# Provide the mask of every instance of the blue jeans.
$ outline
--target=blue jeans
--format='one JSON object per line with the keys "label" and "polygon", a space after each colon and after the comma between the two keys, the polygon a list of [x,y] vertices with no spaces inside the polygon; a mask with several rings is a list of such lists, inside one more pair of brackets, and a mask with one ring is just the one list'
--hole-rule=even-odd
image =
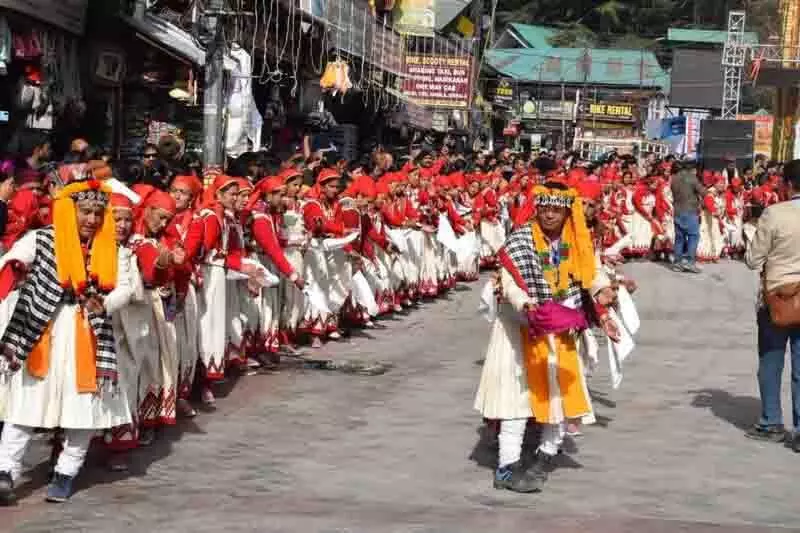
{"label": "blue jeans", "polygon": [[759,356],[758,379],[762,408],[759,424],[763,426],[783,426],[783,417],[781,405],[781,384],[787,344],[789,344],[791,364],[792,422],[794,431],[800,431],[800,328],[783,328],[775,326],[772,322],[767,308],[762,306],[757,315],[758,333],[758,352]]}
{"label": "blue jeans", "polygon": [[700,221],[697,212],[684,212],[682,213],[677,213],[674,220],[675,226],[675,233],[674,256],[675,262],[679,262],[684,261],[693,265],[696,261],[696,252],[700,237]]}

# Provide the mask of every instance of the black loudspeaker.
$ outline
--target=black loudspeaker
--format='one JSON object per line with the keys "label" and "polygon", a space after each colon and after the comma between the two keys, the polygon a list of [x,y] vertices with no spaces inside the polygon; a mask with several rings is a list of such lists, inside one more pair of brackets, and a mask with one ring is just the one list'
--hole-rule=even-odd
{"label": "black loudspeaker", "polygon": [[704,169],[715,170],[720,170],[726,167],[729,160],[735,160],[738,169],[753,165],[754,138],[755,126],[754,121],[722,120],[704,120],[701,124],[700,152]]}

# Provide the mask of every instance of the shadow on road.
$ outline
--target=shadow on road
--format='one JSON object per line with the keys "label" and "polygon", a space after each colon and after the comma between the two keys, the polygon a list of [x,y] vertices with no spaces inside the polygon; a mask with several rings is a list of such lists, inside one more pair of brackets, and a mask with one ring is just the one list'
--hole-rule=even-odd
{"label": "shadow on road", "polygon": [[[499,429],[499,421],[492,421],[477,428],[478,440],[468,458],[481,467],[494,470],[497,466],[498,452],[498,442],[497,437]],[[524,464],[532,465],[540,442],[541,435],[539,426],[534,423],[528,423],[524,437],[521,458]],[[578,469],[584,466],[570,456],[578,452],[578,447],[574,439],[566,437],[562,449],[563,453],[559,453],[554,460],[553,467],[558,468]]]}
{"label": "shadow on road", "polygon": [[714,416],[726,421],[742,431],[747,430],[757,421],[760,415],[761,406],[760,399],[750,396],[735,395],[720,389],[700,389],[687,392],[695,395],[691,403],[692,407],[709,409]]}
{"label": "shadow on road", "polygon": [[172,454],[175,444],[181,440],[184,434],[202,434],[206,433],[192,419],[183,419],[178,421],[178,425],[165,427],[159,430],[156,439],[151,446],[138,448],[131,452],[128,471],[122,472],[110,472],[106,466],[107,453],[103,446],[93,446],[90,450],[90,455],[87,461],[87,466],[76,480],[76,491],[81,491],[96,486],[100,486],[131,478],[145,477],[150,466]]}
{"label": "shadow on road", "polygon": [[594,402],[605,407],[612,408],[616,408],[617,406],[616,402],[608,398],[607,394],[602,392],[597,391],[589,387],[589,394],[591,398],[592,402]]}

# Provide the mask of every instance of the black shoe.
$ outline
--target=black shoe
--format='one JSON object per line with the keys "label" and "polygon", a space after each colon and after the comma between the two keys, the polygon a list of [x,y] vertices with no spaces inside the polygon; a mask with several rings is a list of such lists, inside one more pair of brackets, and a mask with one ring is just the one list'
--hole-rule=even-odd
{"label": "black shoe", "polygon": [[529,493],[540,492],[542,487],[540,483],[526,470],[520,461],[497,469],[495,473],[494,484],[494,489],[504,489],[520,493]]}
{"label": "black shoe", "polygon": [[751,439],[765,441],[780,443],[785,441],[787,437],[783,426],[774,426],[776,425],[767,426],[756,424],[744,434],[746,437]]}
{"label": "black shoe", "polygon": [[528,468],[527,473],[535,479],[541,491],[545,483],[548,479],[550,470],[552,469],[552,462],[553,456],[548,455],[540,451],[537,451],[532,465]]}
{"label": "black shoe", "polygon": [[786,443],[787,447],[791,448],[795,453],[800,453],[800,433],[796,433],[792,436],[787,435],[786,439]]}
{"label": "black shoe", "polygon": [[685,272],[693,274],[701,274],[702,270],[694,263],[688,263],[683,267]]}
{"label": "black shoe", "polygon": [[0,472],[0,506],[5,506],[13,504],[16,499],[14,492],[14,485],[13,480],[9,472],[2,471],[4,472]]}
{"label": "black shoe", "polygon": [[65,503],[71,496],[74,477],[61,474],[56,472],[53,480],[49,486],[45,500],[52,503]]}

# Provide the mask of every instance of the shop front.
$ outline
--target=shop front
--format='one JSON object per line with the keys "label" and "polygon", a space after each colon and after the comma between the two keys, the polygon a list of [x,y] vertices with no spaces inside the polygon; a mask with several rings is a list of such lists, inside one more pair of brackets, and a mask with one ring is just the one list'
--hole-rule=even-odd
{"label": "shop front", "polygon": [[28,148],[33,141],[50,140],[57,148],[65,146],[68,141],[67,137],[74,126],[82,120],[87,111],[81,76],[82,66],[81,61],[82,53],[80,39],[84,31],[87,0],[52,1],[44,0],[0,0],[0,143],[8,153],[15,154]]}

